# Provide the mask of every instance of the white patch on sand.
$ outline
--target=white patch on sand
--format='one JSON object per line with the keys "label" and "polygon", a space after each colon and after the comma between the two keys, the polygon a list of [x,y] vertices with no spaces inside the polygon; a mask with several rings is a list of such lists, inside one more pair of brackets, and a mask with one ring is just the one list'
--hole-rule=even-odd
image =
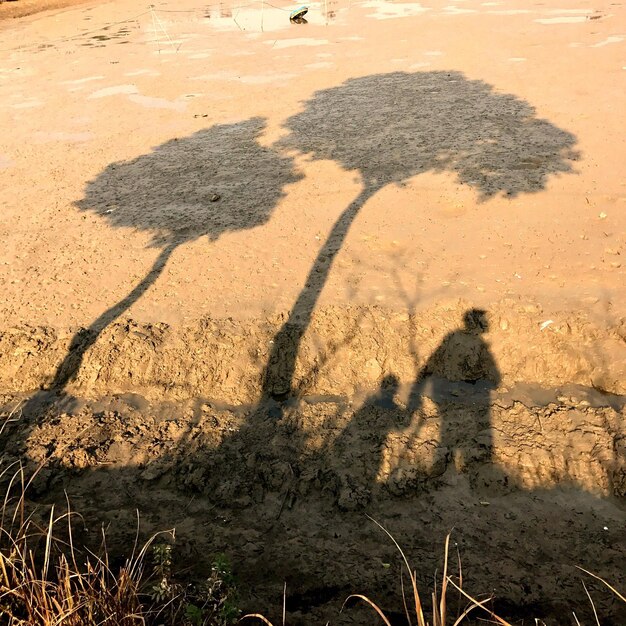
{"label": "white patch on sand", "polygon": [[564,24],[581,23],[587,20],[587,16],[560,16],[562,17],[546,18],[540,18],[535,20],[535,22],[546,25],[559,24]]}
{"label": "white patch on sand", "polygon": [[190,54],[189,53],[188,58],[193,60],[209,58],[211,55],[212,57],[211,53],[207,53],[205,52],[203,53],[198,53]]}
{"label": "white patch on sand", "polygon": [[443,12],[444,15],[453,15],[470,14],[478,12],[473,9],[465,9],[452,5],[444,7]]}
{"label": "white patch on sand", "polygon": [[417,70],[432,66],[430,62],[418,62],[409,66],[410,71],[411,70]]}
{"label": "white patch on sand", "polygon": [[18,109],[22,109],[37,108],[43,106],[43,104],[40,100],[36,99],[32,99],[21,103],[11,104],[11,108]]}
{"label": "white patch on sand", "polygon": [[88,97],[88,99],[94,99],[116,95],[133,94],[139,92],[136,86],[132,84],[124,84],[126,85],[121,85],[104,88],[92,93]]}
{"label": "white patch on sand", "polygon": [[101,80],[105,77],[100,75],[98,76],[91,76],[83,78],[71,80],[67,80],[60,83],[63,85],[80,85],[97,80]]}
{"label": "white patch on sand", "polygon": [[252,85],[259,85],[277,83],[295,78],[297,74],[287,74],[282,73],[278,74],[255,75],[247,76],[243,76],[239,79],[242,83]]}
{"label": "white patch on sand", "polygon": [[13,161],[7,157],[1,154],[0,155],[0,169],[8,169],[8,168],[13,166]]}
{"label": "white patch on sand", "polygon": [[130,77],[143,75],[146,76],[151,76],[155,77],[160,75],[160,72],[154,70],[148,69],[138,69],[140,70],[130,71],[123,74]]}
{"label": "white patch on sand", "polygon": [[272,45],[277,49],[282,49],[299,46],[320,46],[329,44],[329,41],[325,39],[305,38],[297,38],[293,39],[276,40],[275,42],[269,41],[263,42]]}
{"label": "white patch on sand", "polygon": [[435,57],[438,56],[443,56],[443,52],[442,51],[434,50],[432,51],[427,51],[423,53],[427,56]]}
{"label": "white patch on sand", "polygon": [[522,62],[525,62],[527,59],[523,57],[512,57],[507,60],[510,62],[518,63]]}
{"label": "white patch on sand", "polygon": [[94,134],[90,132],[84,132],[74,133],[61,131],[49,132],[40,131],[33,134],[35,141],[42,143],[57,142],[78,143],[92,140],[94,138]]}
{"label": "white patch on sand", "polygon": [[131,94],[128,99],[133,102],[147,108],[170,109],[182,111],[187,107],[186,102],[172,101],[166,99],[146,96],[138,94]]}
{"label": "white patch on sand", "polygon": [[593,9],[552,9],[545,12],[549,14],[566,15],[585,15],[593,13]]}
{"label": "white patch on sand", "polygon": [[305,65],[305,68],[310,69],[320,69],[332,67],[334,66],[334,63],[327,61],[319,61],[321,62],[312,63]]}
{"label": "white patch on sand", "polygon": [[297,77],[295,74],[277,73],[271,73],[267,74],[242,76],[232,71],[224,71],[216,73],[192,77],[192,80],[215,80],[236,81],[244,84],[253,85],[259,85],[277,83]]}
{"label": "white patch on sand", "polygon": [[420,14],[431,9],[425,7],[418,3],[389,3],[379,0],[370,0],[361,4],[364,8],[371,9],[375,9],[374,13],[367,14],[367,17],[381,20],[408,17]]}
{"label": "white patch on sand", "polygon": [[205,81],[220,80],[236,80],[239,78],[238,75],[233,72],[225,71],[215,73],[207,74],[191,77],[190,80],[201,80]]}
{"label": "white patch on sand", "polygon": [[592,45],[591,47],[596,48],[605,46],[614,43],[618,43],[624,41],[625,38],[626,40],[626,36],[609,36],[609,37],[601,42]]}
{"label": "white patch on sand", "polygon": [[533,12],[527,9],[503,9],[501,10],[490,10],[486,11],[487,14],[496,15],[515,15],[528,14]]}

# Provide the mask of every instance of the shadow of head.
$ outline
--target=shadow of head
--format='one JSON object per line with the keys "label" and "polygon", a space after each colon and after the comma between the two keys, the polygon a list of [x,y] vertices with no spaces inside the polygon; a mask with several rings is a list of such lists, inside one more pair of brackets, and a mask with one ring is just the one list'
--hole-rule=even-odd
{"label": "shadow of head", "polygon": [[147,231],[152,234],[152,245],[160,247],[180,245],[207,235],[213,241],[228,232],[254,228],[266,223],[283,194],[285,186],[302,178],[294,171],[293,160],[259,144],[259,139],[265,127],[265,119],[253,118],[242,122],[215,126],[184,138],[170,140],[149,153],[133,160],[111,164],[95,179],[88,183],[84,198],[76,204],[81,210],[92,211],[104,217],[112,226]]}
{"label": "shadow of head", "polygon": [[489,331],[489,323],[486,310],[473,308],[465,312],[463,317],[464,327],[464,331],[472,333],[485,333]]}
{"label": "shadow of head", "polygon": [[395,394],[399,387],[399,380],[397,376],[393,374],[385,375],[381,382],[380,388],[389,394]]}
{"label": "shadow of head", "polygon": [[400,183],[420,173],[449,171],[455,174],[460,182],[476,189],[482,201],[499,194],[509,196],[540,191],[544,188],[549,175],[572,171],[572,164],[580,155],[575,149],[575,136],[538,117],[533,106],[512,95],[498,93],[484,81],[466,79],[461,72],[434,71],[422,73],[394,73],[368,76],[349,80],[340,86],[316,92],[303,111],[287,120],[286,127],[290,133],[280,144],[309,154],[312,158],[334,160],[347,170],[359,171],[365,188],[373,192],[391,182]]}

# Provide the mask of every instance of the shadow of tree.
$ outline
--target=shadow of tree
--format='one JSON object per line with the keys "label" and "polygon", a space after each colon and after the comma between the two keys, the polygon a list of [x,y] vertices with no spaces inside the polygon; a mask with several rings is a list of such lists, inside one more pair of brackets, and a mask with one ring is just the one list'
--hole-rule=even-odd
{"label": "shadow of tree", "polygon": [[[488,405],[498,370],[483,341],[464,329],[451,334],[417,378],[408,410],[396,402],[397,380],[390,376],[359,408],[330,399],[294,399],[294,371],[299,346],[335,258],[362,206],[389,183],[402,183],[425,171],[448,171],[476,190],[480,202],[502,193],[510,197],[541,191],[551,175],[570,172],[577,155],[574,136],[539,118],[526,102],[452,71],[415,74],[397,73],[356,79],[318,93],[285,125],[289,133],[274,149],[293,149],[317,159],[331,159],[362,177],[362,193],[340,214],[318,255],[284,326],[278,331],[264,371],[262,401],[251,407],[224,407],[194,398],[191,425],[187,406],[178,414],[169,406],[167,419],[144,407],[138,411],[118,397],[57,416],[53,424],[40,421],[36,402],[24,408],[25,419],[10,432],[13,455],[52,462],[35,487],[47,500],[64,502],[65,491],[80,499],[81,512],[116,523],[121,532],[133,533],[136,508],[147,509],[152,529],[176,525],[188,540],[183,559],[199,558],[227,546],[245,570],[246,584],[252,589],[279,589],[277,596],[263,601],[280,603],[283,580],[298,577],[294,587],[327,599],[349,590],[352,572],[363,572],[365,583],[391,594],[381,582],[384,569],[362,566],[375,552],[384,564],[393,560],[394,547],[385,548],[363,528],[363,505],[381,522],[390,521],[401,544],[421,557],[429,546],[420,574],[430,578],[437,555],[430,550],[454,524],[465,538],[464,559],[476,571],[490,568],[485,559],[509,558],[520,542],[523,562],[485,573],[491,585],[506,577],[511,599],[544,598],[530,577],[519,579],[522,570],[549,580],[557,571],[550,561],[590,554],[610,572],[623,550],[597,530],[603,515],[613,523],[617,516],[610,503],[567,483],[495,495],[487,504],[480,501],[463,475],[441,480],[435,471],[442,446],[454,447],[478,423],[489,431],[487,450],[491,459],[494,445]],[[299,180],[291,159],[259,145],[264,120],[219,126],[164,145],[133,161],[109,166],[88,188],[79,208],[102,215],[113,227],[148,231],[160,253],[151,271],[126,298],[112,307],[76,338],[50,388],[60,394],[103,328],[125,312],[156,281],[177,246],[206,235],[213,241],[224,233],[266,224],[286,185]],[[427,415],[422,395],[424,378],[445,374],[450,361],[449,346],[459,341],[477,354],[468,385],[476,386],[477,408],[448,398],[442,381],[436,381],[435,415]],[[398,480],[397,464],[382,467],[389,434],[397,435],[401,454],[411,447],[416,457],[407,457],[417,471]],[[342,471],[347,469],[368,494],[354,506],[341,505]],[[420,430],[401,433],[410,419],[420,424]],[[341,563],[348,573],[330,572],[329,563]],[[358,463],[350,465],[351,448],[358,448]],[[563,607],[554,605],[545,614],[553,615]],[[427,450],[435,462],[422,463]]]}
{"label": "shadow of tree", "polygon": [[77,373],[87,350],[94,344],[102,330],[126,312],[158,279],[171,256],[179,246],[206,236],[212,241],[229,232],[260,227],[269,220],[276,205],[284,195],[285,186],[302,178],[294,169],[293,160],[261,145],[259,141],[265,127],[265,119],[253,118],[239,123],[217,125],[185,138],[171,140],[157,147],[150,153],[130,161],[111,164],[95,179],[87,184],[84,198],[76,204],[83,211],[92,211],[106,219],[113,227],[150,232],[152,236],[151,245],[161,250],[150,271],[128,295],[105,311],[86,329],[80,331],[72,339],[66,356],[57,369],[49,388],[54,393],[60,393]]}
{"label": "shadow of tree", "polygon": [[572,162],[578,159],[575,136],[538,117],[533,106],[513,95],[499,93],[483,81],[466,79],[462,73],[437,71],[420,73],[397,72],[352,79],[339,86],[316,92],[301,112],[288,119],[285,127],[290,133],[278,143],[280,147],[305,153],[312,159],[333,160],[346,170],[359,173],[362,183],[361,193],[338,217],[317,256],[285,323],[276,336],[264,376],[263,396],[283,399],[292,393],[294,371],[299,347],[336,256],[359,212],[369,199],[388,184],[402,184],[423,172],[451,172],[463,183],[476,190],[480,202],[501,194],[511,197],[543,190],[550,176],[573,171]]}
{"label": "shadow of tree", "polygon": [[239,123],[217,125],[184,138],[171,140],[157,147],[150,153],[130,161],[111,164],[95,179],[87,185],[84,198],[76,204],[81,211],[92,211],[104,218],[112,227],[146,231],[152,234],[152,246],[165,249],[169,246],[178,246],[205,236],[214,241],[227,232],[256,228],[268,222],[287,185],[297,182],[302,176],[295,172],[292,159],[260,144],[259,140],[265,128],[265,119],[253,118]]}

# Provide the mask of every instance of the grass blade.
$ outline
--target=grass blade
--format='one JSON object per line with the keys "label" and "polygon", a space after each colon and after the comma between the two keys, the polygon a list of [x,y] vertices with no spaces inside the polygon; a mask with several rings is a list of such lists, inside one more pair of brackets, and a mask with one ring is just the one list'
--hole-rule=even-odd
{"label": "grass blade", "polygon": [[345,601],[342,607],[342,611],[348,601],[353,598],[360,599],[370,605],[382,619],[386,626],[391,626],[391,624],[380,608],[371,600],[365,596],[360,594],[351,594]]}

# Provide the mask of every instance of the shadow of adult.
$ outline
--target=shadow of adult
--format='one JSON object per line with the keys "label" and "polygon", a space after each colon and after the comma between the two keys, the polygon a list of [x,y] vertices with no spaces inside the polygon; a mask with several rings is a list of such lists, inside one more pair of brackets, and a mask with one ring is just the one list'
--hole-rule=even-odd
{"label": "shadow of adult", "polygon": [[[428,395],[438,407],[440,426],[439,444],[447,469],[453,468],[459,473],[469,473],[471,483],[476,484],[478,473],[498,474],[493,463],[493,436],[491,420],[491,392],[500,385],[501,376],[489,346],[482,335],[490,330],[486,311],[474,308],[466,311],[463,317],[463,327],[448,334],[430,357],[419,373],[409,395],[408,409],[411,413],[420,407],[424,393]],[[469,397],[469,406],[461,411],[451,410],[450,405],[456,404],[458,396]]]}
{"label": "shadow of adult", "polygon": [[119,231],[117,237],[125,237],[129,230],[144,231],[151,234],[150,246],[161,249],[153,266],[129,294],[102,313],[91,325],[74,336],[66,356],[57,369],[49,388],[53,392],[60,393],[77,373],[87,350],[93,345],[102,331],[132,306],[158,279],[175,250],[180,246],[206,236],[213,242],[227,232],[256,228],[266,223],[283,195],[285,186],[299,180],[292,159],[261,145],[259,139],[265,128],[264,118],[253,118],[238,123],[217,125],[184,138],[171,140],[157,147],[150,153],[129,161],[113,163],[87,185],[84,198],[76,204],[80,210],[94,212]]}
{"label": "shadow of adult", "polygon": [[499,93],[483,81],[466,79],[462,73],[436,71],[423,73],[392,73],[352,79],[339,86],[316,92],[301,112],[288,119],[285,126],[289,133],[278,145],[309,155],[314,160],[333,160],[346,170],[358,173],[362,182],[361,192],[338,217],[317,256],[286,322],[276,336],[264,376],[264,396],[280,399],[292,394],[294,372],[298,349],[335,258],[360,210],[372,196],[390,183],[403,184],[411,178],[425,172],[452,172],[460,182],[474,188],[481,202],[502,194],[511,197],[543,190],[550,176],[574,171],[571,163],[578,158],[575,136],[538,117],[533,106],[513,95]]}

